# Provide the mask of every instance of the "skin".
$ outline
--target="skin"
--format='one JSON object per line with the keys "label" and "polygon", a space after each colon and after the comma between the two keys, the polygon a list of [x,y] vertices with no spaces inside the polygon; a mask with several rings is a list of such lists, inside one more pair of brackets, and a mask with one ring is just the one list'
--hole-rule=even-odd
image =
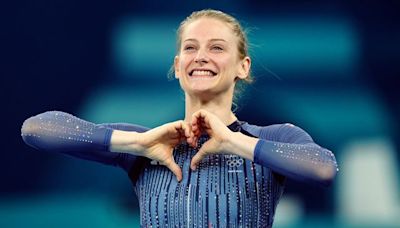
{"label": "skin", "polygon": [[182,172],[179,166],[175,162],[173,156],[173,148],[183,141],[188,141],[193,135],[190,131],[190,126],[182,120],[180,120],[157,127],[143,133],[131,132],[116,130],[113,131],[111,138],[110,152],[115,152],[128,153],[139,156],[144,156],[150,159],[158,161],[161,165],[165,165],[169,169],[176,175],[178,181],[182,180]]}
{"label": "skin", "polygon": [[[176,176],[179,182],[182,178],[182,171],[173,158],[173,148],[183,141],[194,147],[201,134],[205,132],[210,136],[209,140],[201,146],[198,152],[192,159],[191,168],[195,170],[199,162],[206,156],[212,154],[234,154],[253,161],[253,152],[258,139],[247,136],[239,132],[231,132],[227,126],[237,120],[236,115],[231,111],[235,82],[248,77],[251,61],[249,57],[240,59],[237,47],[238,39],[233,33],[229,25],[216,19],[203,17],[187,24],[182,33],[182,43],[178,54],[174,60],[175,74],[185,94],[185,120],[168,123],[143,133],[129,132],[114,130],[111,139],[110,151],[128,153],[140,156],[144,156],[157,161],[169,168]],[[214,76],[204,76],[204,71],[212,71]],[[193,70],[203,73],[190,75]]]}
{"label": "skin", "polygon": [[[247,57],[242,60],[238,59],[239,54],[237,48],[238,39],[233,33],[230,27],[225,23],[215,19],[205,18],[200,18],[186,26],[182,33],[182,42],[179,54],[175,58],[174,64],[175,68],[175,74],[179,81],[181,86],[185,93],[185,121],[190,123],[191,115],[202,108],[216,114],[227,126],[237,119],[231,110],[235,82],[240,79],[247,78],[250,67],[250,58]],[[218,74],[209,79],[199,80],[193,79],[189,75],[193,69],[206,69],[211,70]]]}

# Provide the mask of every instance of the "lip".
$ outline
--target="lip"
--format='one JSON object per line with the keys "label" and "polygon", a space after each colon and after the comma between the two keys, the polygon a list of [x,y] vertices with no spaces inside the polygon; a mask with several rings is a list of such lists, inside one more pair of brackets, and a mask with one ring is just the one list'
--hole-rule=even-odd
{"label": "lip", "polygon": [[216,72],[210,69],[206,68],[194,68],[196,69],[191,69],[193,70],[189,71],[189,76],[192,76],[194,71],[207,71],[211,72],[212,76],[216,76],[217,74]]}

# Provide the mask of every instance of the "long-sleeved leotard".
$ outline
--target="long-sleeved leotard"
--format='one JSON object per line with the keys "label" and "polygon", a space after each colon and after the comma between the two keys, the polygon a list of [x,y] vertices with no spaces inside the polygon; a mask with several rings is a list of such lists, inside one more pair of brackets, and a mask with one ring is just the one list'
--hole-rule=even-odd
{"label": "long-sleeved leotard", "polygon": [[143,132],[149,129],[138,125],[124,124],[95,124],[85,121],[63,112],[52,111],[43,113],[28,119],[24,123],[22,129],[22,137],[26,143],[40,150],[59,152],[81,158],[118,166],[127,171],[132,182],[139,200],[141,217],[141,226],[202,227],[209,226],[228,227],[268,227],[272,226],[275,210],[284,189],[285,177],[316,182],[326,185],[332,180],[336,173],[337,167],[335,157],[330,151],[315,144],[309,135],[301,129],[290,124],[279,124],[261,127],[237,121],[228,126],[232,131],[239,131],[247,135],[259,138],[254,153],[254,163],[235,155],[213,155],[203,158],[195,172],[190,169],[190,163],[191,159],[208,137],[202,135],[196,149],[183,142],[174,149],[174,158],[177,164],[182,168],[183,178],[181,182],[177,182],[172,172],[165,167],[151,163],[149,159],[124,153],[109,152],[111,134],[114,129],[129,131]]}

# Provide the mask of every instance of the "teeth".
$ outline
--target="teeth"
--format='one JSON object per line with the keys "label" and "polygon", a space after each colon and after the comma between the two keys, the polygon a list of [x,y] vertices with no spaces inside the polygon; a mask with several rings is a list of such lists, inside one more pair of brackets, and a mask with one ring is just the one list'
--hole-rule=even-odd
{"label": "teeth", "polygon": [[212,72],[207,70],[194,70],[192,74],[192,76],[213,76]]}

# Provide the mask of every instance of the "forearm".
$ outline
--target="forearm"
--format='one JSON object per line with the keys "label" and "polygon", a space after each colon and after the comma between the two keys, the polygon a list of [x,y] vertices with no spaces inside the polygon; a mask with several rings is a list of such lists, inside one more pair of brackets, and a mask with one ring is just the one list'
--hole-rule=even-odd
{"label": "forearm", "polygon": [[25,143],[37,149],[57,153],[61,153],[87,160],[99,162],[110,165],[119,166],[128,171],[136,159],[135,156],[124,153],[114,153],[109,151],[110,147],[111,135],[114,128],[132,131],[145,131],[146,129],[137,125],[121,124],[95,124],[78,118],[67,113],[56,111],[50,111],[32,117],[24,121],[21,131],[21,135]]}
{"label": "forearm", "polygon": [[55,111],[51,111],[49,112],[42,113],[24,121],[21,131],[21,135],[23,139],[27,144],[40,150],[65,152],[82,151],[107,151],[109,142],[109,138],[112,130],[103,126],[99,126],[71,115],[67,113]]}
{"label": "forearm", "polygon": [[327,185],[333,180],[336,175],[338,168],[334,154],[329,150],[322,147],[315,143],[309,134],[302,129],[292,124],[277,124],[261,127],[255,125],[245,124],[242,126],[244,131],[259,138],[254,149],[253,154],[254,162],[265,167],[269,168],[275,172],[287,177],[302,181],[315,182]]}
{"label": "forearm", "polygon": [[337,164],[334,156],[332,152],[315,144],[316,143],[301,144],[283,143],[264,140],[260,140],[256,146],[254,154],[254,162],[270,168],[276,172],[288,177],[302,181],[317,182],[328,186],[335,176],[337,171]]}
{"label": "forearm", "polygon": [[227,139],[223,150],[229,152],[269,168],[283,175],[299,180],[309,180],[319,182],[327,185],[335,176],[337,167],[335,158],[332,152],[313,143],[304,145],[298,144],[273,142],[248,136],[238,132],[232,132]]}
{"label": "forearm", "polygon": [[259,140],[260,139],[252,137],[242,134],[244,133],[238,132],[232,132],[226,141],[226,148],[225,150],[230,152],[241,157],[249,160],[252,161],[254,160],[254,152],[256,145]]}
{"label": "forearm", "polygon": [[141,142],[141,138],[143,134],[144,133],[132,132],[117,130],[113,130],[111,137],[109,151],[114,152],[127,153],[139,156],[143,156],[143,152],[145,149],[142,143]]}

